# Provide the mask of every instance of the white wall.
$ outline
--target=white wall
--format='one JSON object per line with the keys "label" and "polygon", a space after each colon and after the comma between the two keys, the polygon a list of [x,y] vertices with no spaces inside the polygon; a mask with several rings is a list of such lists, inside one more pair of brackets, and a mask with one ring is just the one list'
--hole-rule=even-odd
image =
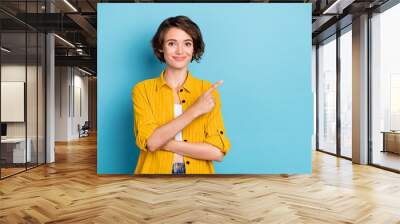
{"label": "white wall", "polygon": [[74,100],[75,100],[74,104],[74,108],[75,113],[73,113],[72,126],[72,132],[71,134],[76,137],[78,137],[79,133],[77,128],[78,124],[83,125],[85,121],[88,121],[88,77],[86,76],[84,77],[79,75],[83,73],[78,73],[80,74],[74,76],[74,82],[75,90],[74,95],[75,93]]}
{"label": "white wall", "polygon": [[68,141],[68,121],[69,112],[68,110],[69,106],[68,99],[69,101],[68,91],[69,93],[68,87],[69,89],[70,80],[69,69],[66,67],[56,67],[55,70],[55,141]]}
{"label": "white wall", "polygon": [[56,125],[55,138],[56,141],[67,141],[79,138],[78,128],[78,124],[83,125],[88,119],[88,77],[75,68],[69,67],[56,67],[56,71],[55,110],[55,120]]}

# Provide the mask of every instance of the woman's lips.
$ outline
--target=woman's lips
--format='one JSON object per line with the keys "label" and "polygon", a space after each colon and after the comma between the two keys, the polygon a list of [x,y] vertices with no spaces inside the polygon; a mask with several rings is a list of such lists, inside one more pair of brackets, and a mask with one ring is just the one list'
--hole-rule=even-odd
{"label": "woman's lips", "polygon": [[187,58],[185,57],[179,57],[173,56],[173,59],[177,61],[183,61]]}

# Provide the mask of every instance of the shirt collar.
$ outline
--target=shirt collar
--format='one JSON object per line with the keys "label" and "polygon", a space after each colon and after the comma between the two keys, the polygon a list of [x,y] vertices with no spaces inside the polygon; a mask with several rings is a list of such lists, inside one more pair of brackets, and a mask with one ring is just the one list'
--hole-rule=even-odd
{"label": "shirt collar", "polygon": [[[192,89],[193,91],[194,82],[193,77],[190,71],[188,71],[186,80],[185,81],[183,85],[183,89],[188,90],[186,91],[191,92]],[[164,74],[165,70],[163,70],[160,75],[160,76],[157,81],[157,90],[158,90],[165,85],[168,86],[164,78]]]}

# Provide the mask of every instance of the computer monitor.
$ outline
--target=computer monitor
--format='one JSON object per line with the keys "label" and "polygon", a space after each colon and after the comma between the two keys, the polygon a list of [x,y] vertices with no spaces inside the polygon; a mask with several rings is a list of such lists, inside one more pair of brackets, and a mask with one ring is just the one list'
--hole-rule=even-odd
{"label": "computer monitor", "polygon": [[7,136],[7,124],[5,123],[1,123],[1,136]]}

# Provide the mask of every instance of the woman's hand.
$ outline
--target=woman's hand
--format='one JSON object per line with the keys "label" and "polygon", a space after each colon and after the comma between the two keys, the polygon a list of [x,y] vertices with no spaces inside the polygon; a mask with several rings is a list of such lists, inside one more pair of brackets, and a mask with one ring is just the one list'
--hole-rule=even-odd
{"label": "woman's hand", "polygon": [[211,85],[211,87],[198,98],[195,103],[194,103],[189,107],[187,111],[190,113],[193,113],[195,117],[201,116],[203,114],[210,112],[214,108],[215,104],[215,102],[212,93],[215,89],[223,83],[223,80],[221,80]]}

